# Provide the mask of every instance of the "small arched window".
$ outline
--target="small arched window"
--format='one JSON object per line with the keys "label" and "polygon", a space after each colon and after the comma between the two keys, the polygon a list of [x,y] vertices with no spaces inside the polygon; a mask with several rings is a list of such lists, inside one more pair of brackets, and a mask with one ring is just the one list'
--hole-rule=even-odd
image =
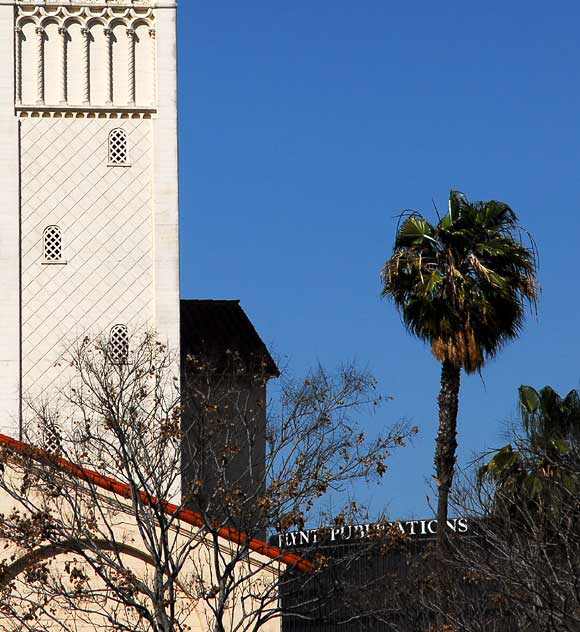
{"label": "small arched window", "polygon": [[109,166],[129,166],[128,155],[128,140],[127,133],[122,129],[118,128],[111,131],[109,135],[108,150],[108,154]]}
{"label": "small arched window", "polygon": [[109,345],[109,353],[111,361],[117,364],[125,364],[128,362],[129,352],[129,338],[127,325],[122,324],[118,324],[113,326],[110,332]]}
{"label": "small arched window", "polygon": [[46,227],[43,233],[43,259],[45,263],[64,263],[62,253],[62,232],[59,226],[55,225],[51,225]]}

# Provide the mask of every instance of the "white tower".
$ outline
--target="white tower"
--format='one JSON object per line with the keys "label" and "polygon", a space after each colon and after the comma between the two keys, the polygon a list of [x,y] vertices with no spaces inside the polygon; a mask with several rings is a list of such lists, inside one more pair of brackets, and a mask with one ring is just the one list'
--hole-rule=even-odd
{"label": "white tower", "polygon": [[22,393],[48,392],[65,369],[56,363],[66,345],[89,333],[122,335],[138,328],[153,328],[176,348],[179,342],[178,216],[175,1],[167,0],[0,0],[0,196],[0,432],[18,437]]}

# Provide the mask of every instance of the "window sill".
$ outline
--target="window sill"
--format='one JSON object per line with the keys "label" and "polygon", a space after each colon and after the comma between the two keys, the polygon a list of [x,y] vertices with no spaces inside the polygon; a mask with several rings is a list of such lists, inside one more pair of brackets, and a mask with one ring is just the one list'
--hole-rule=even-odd
{"label": "window sill", "polygon": [[128,163],[118,164],[109,163],[107,166],[110,168],[128,168],[132,166],[132,165]]}
{"label": "window sill", "polygon": [[41,263],[41,265],[49,265],[47,266],[56,265],[66,265],[69,263],[66,261],[53,261],[43,260]]}

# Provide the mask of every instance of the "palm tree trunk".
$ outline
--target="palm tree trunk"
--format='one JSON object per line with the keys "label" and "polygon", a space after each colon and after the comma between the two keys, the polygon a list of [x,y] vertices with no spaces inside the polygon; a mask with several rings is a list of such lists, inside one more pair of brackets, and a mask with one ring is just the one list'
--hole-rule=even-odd
{"label": "palm tree trunk", "polygon": [[449,360],[445,360],[442,365],[441,378],[441,386],[438,399],[439,417],[439,423],[436,441],[435,460],[436,477],[438,489],[437,516],[437,546],[440,554],[446,549],[447,536],[448,499],[453,479],[457,444],[456,438],[457,430],[457,421],[460,381],[460,368],[455,367]]}

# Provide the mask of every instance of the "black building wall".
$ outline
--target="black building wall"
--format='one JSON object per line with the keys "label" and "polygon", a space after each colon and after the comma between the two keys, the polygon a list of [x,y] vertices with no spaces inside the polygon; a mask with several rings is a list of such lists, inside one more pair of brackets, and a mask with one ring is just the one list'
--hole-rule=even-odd
{"label": "black building wall", "polygon": [[403,632],[413,632],[424,629],[434,622],[432,614],[421,610],[420,604],[411,597],[409,588],[414,584],[414,575],[425,573],[428,553],[434,544],[432,538],[419,541],[376,544],[365,544],[329,547],[321,547],[314,556],[322,555],[329,558],[325,569],[313,577],[307,577],[291,571],[281,583],[281,601],[284,612],[282,623],[282,632],[381,632],[397,629]]}
{"label": "black building wall", "polygon": [[[239,490],[239,499],[251,499],[265,478],[266,391],[268,379],[279,375],[278,369],[253,326],[237,301],[188,300],[181,303],[182,460],[182,490],[186,495],[195,489],[197,506],[191,502],[191,509],[205,509],[215,513],[215,518],[222,518],[225,510],[223,501],[229,493],[231,498]],[[202,497],[207,504],[199,507]]]}
{"label": "black building wall", "polygon": [[[322,560],[319,570],[311,575],[288,571],[281,581],[282,632],[411,632],[436,630],[438,608],[446,608],[439,600],[444,586],[449,609],[478,621],[486,632],[510,632],[510,614],[499,612],[493,598],[494,586],[487,581],[483,584],[472,576],[458,560],[463,557],[458,552],[485,551],[477,524],[470,520],[460,518],[451,520],[447,524],[452,544],[446,563],[442,564],[435,547],[436,520],[420,520],[314,531],[308,538],[292,537],[287,534],[271,537],[270,544],[297,543],[289,546],[292,551],[316,562]],[[311,537],[314,532],[322,533],[321,537]],[[308,539],[309,545],[301,546]],[[499,628],[495,621],[502,621]]]}

